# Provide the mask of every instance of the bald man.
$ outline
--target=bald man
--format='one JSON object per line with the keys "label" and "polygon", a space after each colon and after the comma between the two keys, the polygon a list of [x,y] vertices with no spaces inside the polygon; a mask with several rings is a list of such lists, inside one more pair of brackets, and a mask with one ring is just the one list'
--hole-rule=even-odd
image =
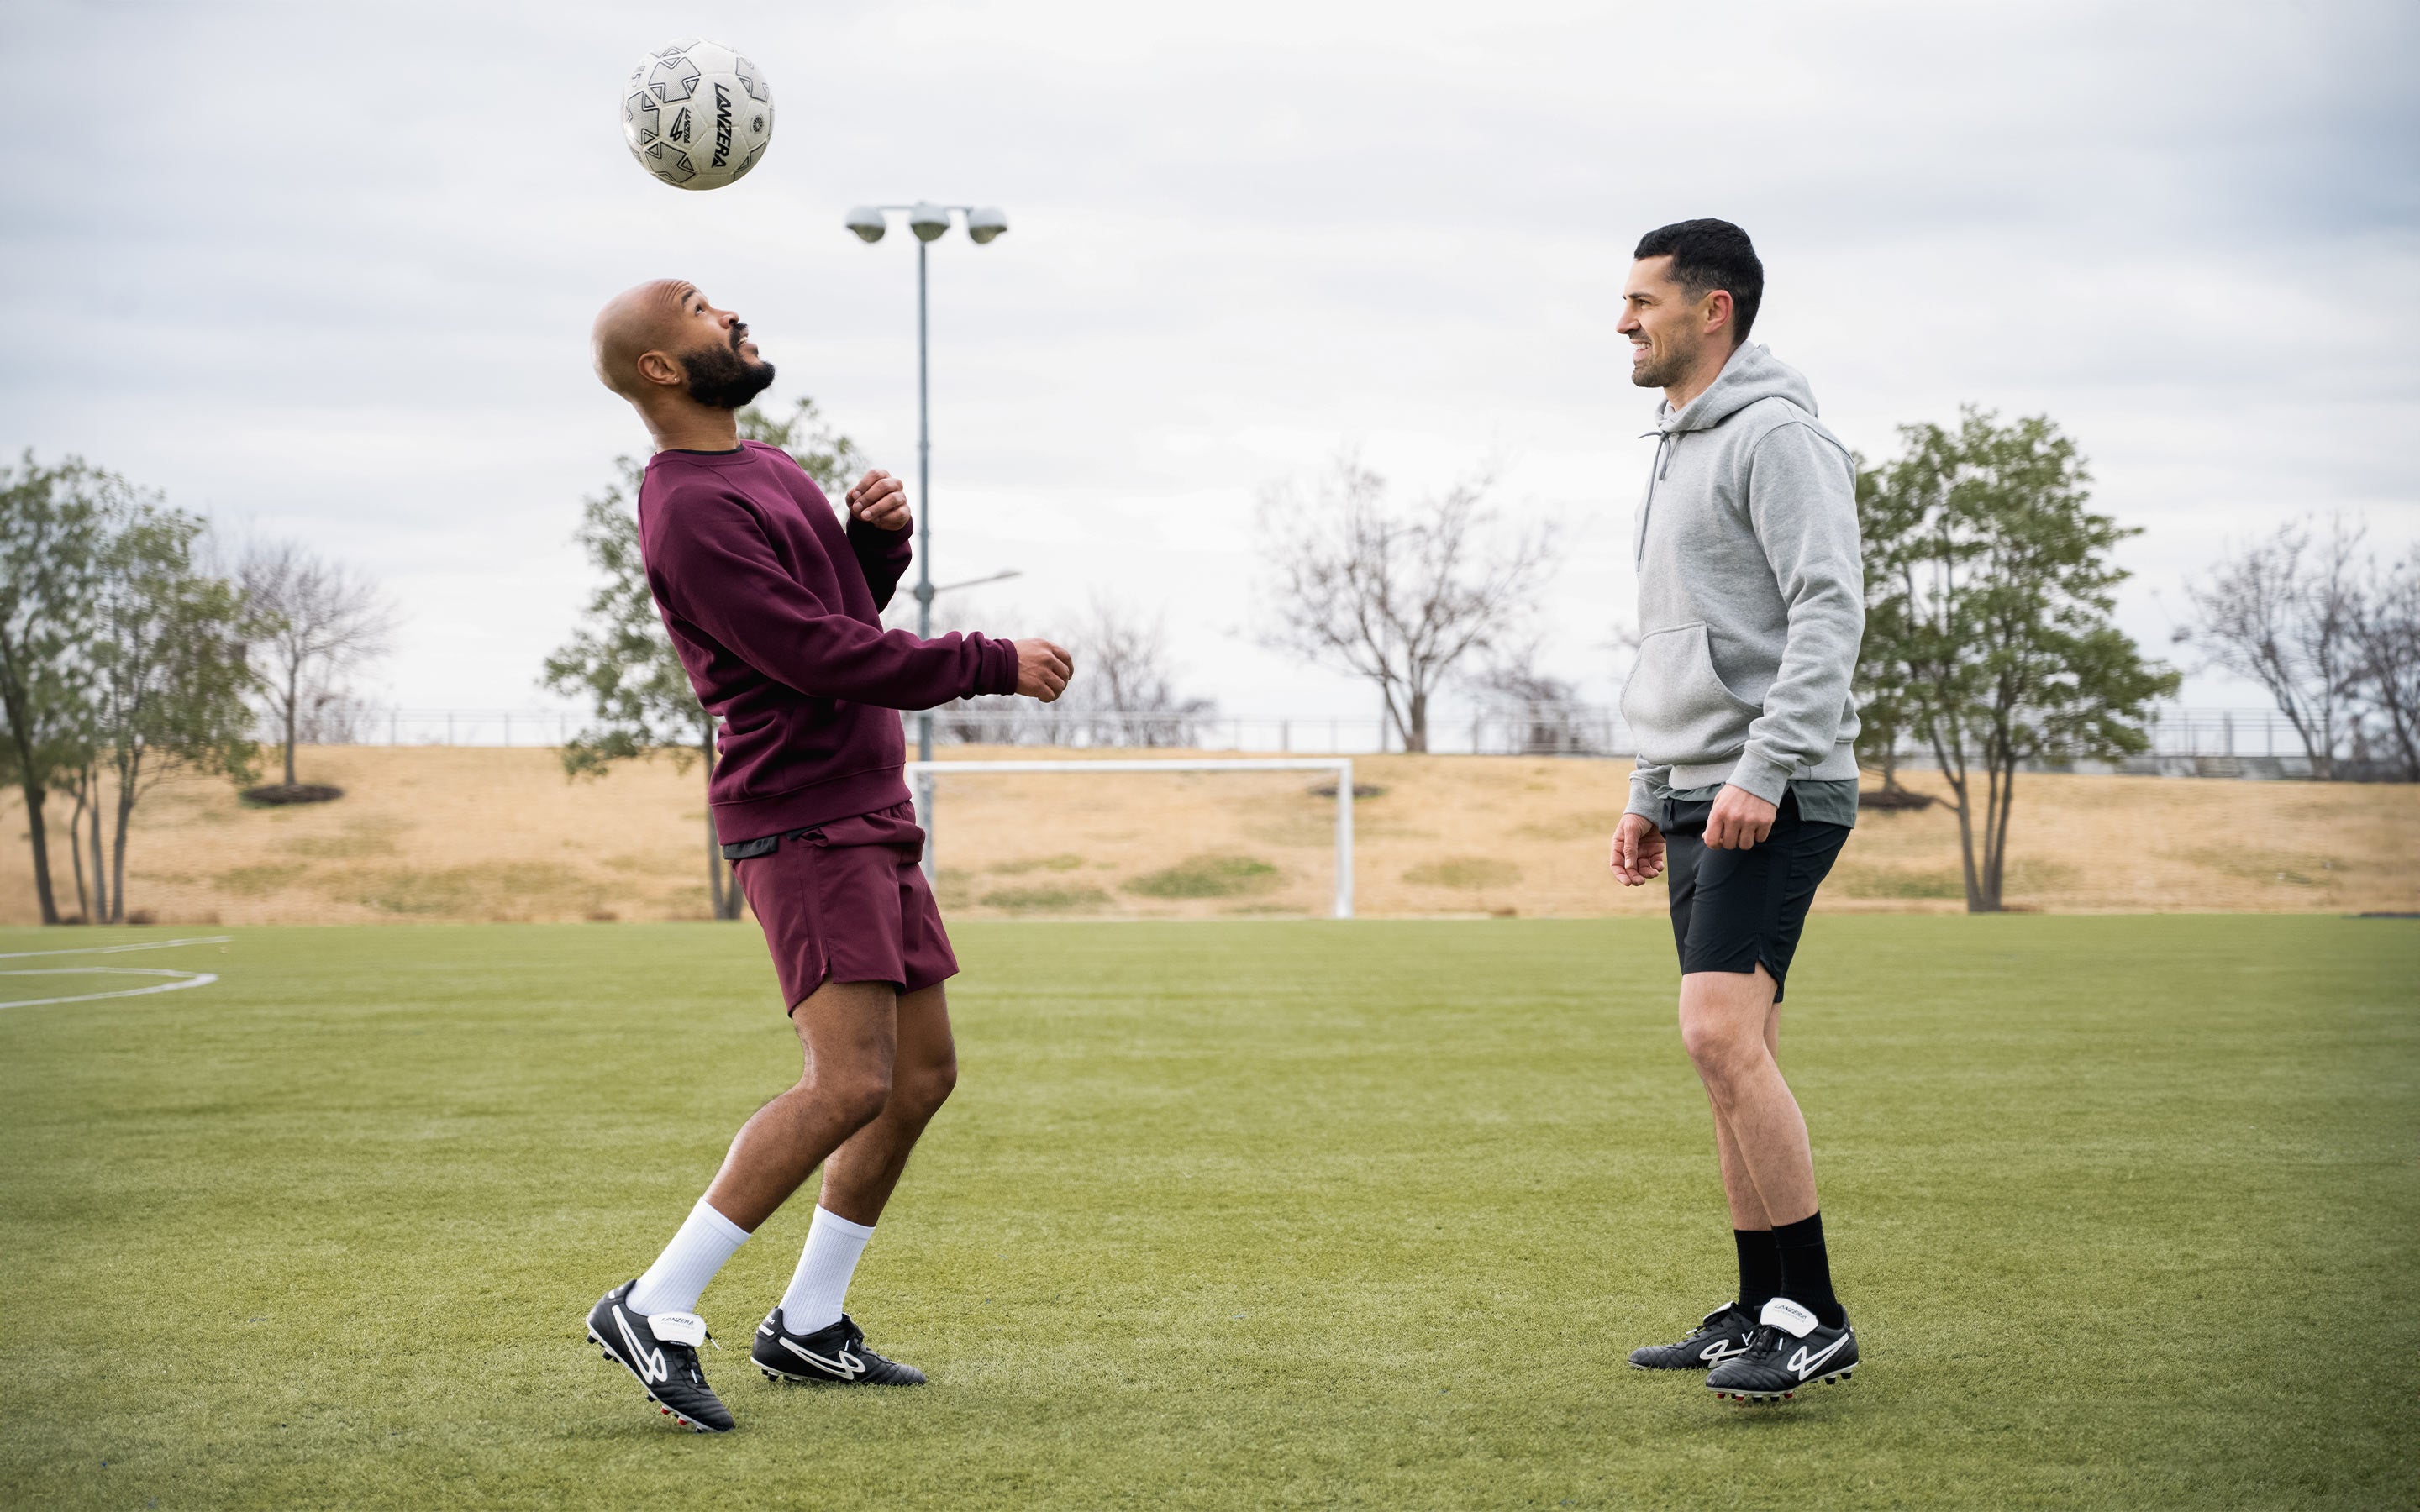
{"label": "bald man", "polygon": [[898,714],[983,693],[1057,699],[1073,672],[1068,654],[1046,640],[951,634],[929,640],[881,627],[879,615],[911,560],[910,508],[900,482],[876,469],[847,492],[846,524],[796,461],[776,446],[738,440],[736,413],[774,378],[744,324],[687,282],[657,281],[620,294],[597,317],[593,347],[598,378],[635,408],[656,446],[636,502],[646,579],[696,696],[720,725],[709,798],[718,839],[764,932],[804,1061],[800,1079],[744,1123],[714,1179],[652,1267],[602,1297],[587,1317],[588,1338],[630,1372],[661,1413],[698,1432],[729,1431],[735,1421],[703,1377],[696,1350],[708,1335],[696,1308],[705,1287],[742,1242],[818,1168],[824,1173],[808,1239],[790,1285],[758,1329],[751,1356],[768,1380],[849,1385],[919,1385],[923,1373],[874,1352],[843,1305],[849,1279],[920,1134],[955,1085],[954,1046],[942,983],[958,969],[920,862],[923,843],[904,780],[904,744]]}

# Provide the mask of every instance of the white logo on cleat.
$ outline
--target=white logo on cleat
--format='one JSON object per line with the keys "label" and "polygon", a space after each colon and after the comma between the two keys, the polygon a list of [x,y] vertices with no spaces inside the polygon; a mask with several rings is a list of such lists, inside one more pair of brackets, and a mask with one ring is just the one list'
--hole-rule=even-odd
{"label": "white logo on cleat", "polygon": [[669,1367],[661,1349],[647,1351],[638,1341],[618,1304],[613,1310],[616,1322],[630,1352],[630,1365],[646,1384],[669,1381]]}
{"label": "white logo on cleat", "polygon": [[1848,1342],[1849,1335],[1845,1333],[1828,1346],[1810,1356],[1805,1346],[1801,1345],[1786,1363],[1787,1368],[1792,1370],[1802,1382]]}
{"label": "white logo on cleat", "polygon": [[828,1372],[846,1381],[853,1381],[864,1373],[868,1367],[862,1360],[843,1349],[837,1360],[828,1358],[803,1348],[785,1337],[780,1340],[783,1348]]}
{"label": "white logo on cleat", "polygon": [[1700,1351],[1699,1358],[1711,1365],[1717,1364],[1735,1356],[1748,1352],[1746,1344],[1727,1339],[1718,1339]]}

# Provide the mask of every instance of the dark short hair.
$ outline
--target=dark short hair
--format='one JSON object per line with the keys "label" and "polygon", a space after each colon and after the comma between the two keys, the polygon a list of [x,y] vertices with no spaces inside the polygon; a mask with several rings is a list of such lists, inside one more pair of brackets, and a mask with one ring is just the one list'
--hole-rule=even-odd
{"label": "dark short hair", "polygon": [[1672,276],[1695,300],[1718,287],[1731,293],[1735,346],[1746,342],[1761,305],[1764,271],[1748,235],[1735,224],[1717,219],[1695,219],[1665,225],[1648,233],[1637,245],[1634,259],[1670,255]]}

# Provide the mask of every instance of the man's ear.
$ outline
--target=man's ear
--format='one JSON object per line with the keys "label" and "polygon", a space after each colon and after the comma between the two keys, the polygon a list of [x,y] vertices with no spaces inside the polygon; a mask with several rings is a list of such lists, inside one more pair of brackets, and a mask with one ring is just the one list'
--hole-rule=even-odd
{"label": "man's ear", "polygon": [[665,352],[651,350],[640,355],[635,363],[636,369],[643,380],[659,386],[677,386],[685,381],[685,375],[679,363]]}
{"label": "man's ear", "polygon": [[1727,290],[1718,288],[1709,291],[1701,302],[1701,317],[1707,335],[1729,332],[1735,311],[1731,294]]}

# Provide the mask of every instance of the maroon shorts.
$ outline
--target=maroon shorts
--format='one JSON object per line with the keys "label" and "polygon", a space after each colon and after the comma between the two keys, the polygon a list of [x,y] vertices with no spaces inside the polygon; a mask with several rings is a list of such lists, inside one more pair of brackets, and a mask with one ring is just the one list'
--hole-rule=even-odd
{"label": "maroon shorts", "polygon": [[734,872],[765,933],[786,1007],[793,1008],[826,981],[888,981],[904,994],[942,983],[959,970],[921,864],[924,836],[908,803],[876,812],[828,822],[782,835],[771,851],[734,860]]}

